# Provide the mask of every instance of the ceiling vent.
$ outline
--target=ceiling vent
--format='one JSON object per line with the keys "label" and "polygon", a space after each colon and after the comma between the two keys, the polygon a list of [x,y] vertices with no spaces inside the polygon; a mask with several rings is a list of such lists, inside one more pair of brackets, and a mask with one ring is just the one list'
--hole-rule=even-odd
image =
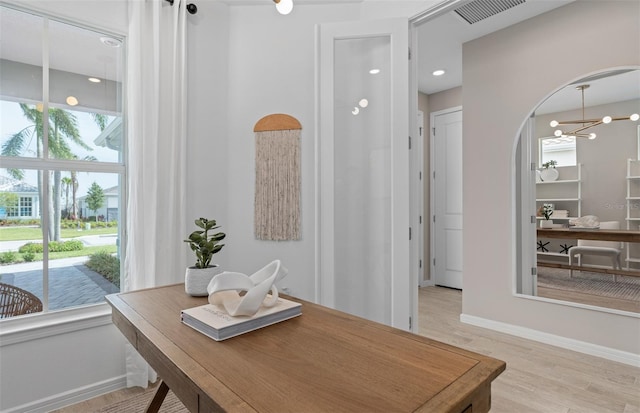
{"label": "ceiling vent", "polygon": [[515,6],[525,3],[526,0],[475,0],[459,8],[454,10],[458,15],[470,24],[473,24],[509,9]]}

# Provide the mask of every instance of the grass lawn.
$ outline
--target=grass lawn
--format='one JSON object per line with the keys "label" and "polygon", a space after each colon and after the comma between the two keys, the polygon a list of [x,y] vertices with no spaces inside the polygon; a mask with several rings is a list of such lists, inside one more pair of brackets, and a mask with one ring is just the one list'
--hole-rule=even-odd
{"label": "grass lawn", "polygon": [[[102,251],[112,254],[117,252],[117,245],[104,245],[102,246],[85,247],[81,250],[76,251],[54,252],[49,252],[49,260],[53,260],[58,259],[92,255],[93,254]],[[16,261],[13,263],[20,263],[25,262],[20,253],[16,253]],[[43,261],[43,254],[35,254],[34,261]]]}
{"label": "grass lawn", "polygon": [[[35,240],[42,239],[42,230],[38,227],[0,227],[0,241]],[[70,238],[74,238],[82,236],[93,235],[117,234],[118,230],[118,227],[102,228],[93,228],[90,230],[85,230],[83,226],[83,230],[71,229],[61,229],[61,238],[65,239]]]}

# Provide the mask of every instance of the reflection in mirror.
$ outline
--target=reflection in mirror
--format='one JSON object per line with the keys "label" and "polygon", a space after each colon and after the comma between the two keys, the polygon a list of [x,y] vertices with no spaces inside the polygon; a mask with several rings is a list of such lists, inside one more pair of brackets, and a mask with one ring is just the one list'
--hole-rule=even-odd
{"label": "reflection in mirror", "polygon": [[516,176],[517,258],[516,293],[615,310],[640,313],[640,69],[610,70],[585,77],[558,90],[536,108],[521,132],[516,154]]}

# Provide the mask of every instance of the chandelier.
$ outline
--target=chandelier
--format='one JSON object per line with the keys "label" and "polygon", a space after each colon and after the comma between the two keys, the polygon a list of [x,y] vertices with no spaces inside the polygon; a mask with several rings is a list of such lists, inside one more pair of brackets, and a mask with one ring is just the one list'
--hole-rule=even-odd
{"label": "chandelier", "polygon": [[568,131],[564,131],[561,129],[556,129],[554,132],[554,136],[559,137],[576,137],[592,139],[596,139],[596,134],[587,132],[588,129],[601,124],[608,124],[614,121],[627,120],[636,121],[640,120],[640,116],[637,112],[628,116],[619,117],[605,116],[600,119],[585,119],[584,93],[585,89],[589,88],[590,84],[576,85],[576,90],[580,90],[582,98],[582,120],[574,120],[562,121],[552,120],[549,125],[554,128],[564,125],[580,125],[574,129]]}

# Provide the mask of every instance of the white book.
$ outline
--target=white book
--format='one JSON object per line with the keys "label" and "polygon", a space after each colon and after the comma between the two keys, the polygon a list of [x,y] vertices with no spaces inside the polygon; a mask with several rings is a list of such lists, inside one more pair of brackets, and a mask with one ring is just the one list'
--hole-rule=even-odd
{"label": "white book", "polygon": [[181,322],[206,335],[217,341],[223,340],[276,323],[301,315],[302,304],[289,300],[280,297],[275,305],[271,307],[261,306],[257,313],[252,316],[230,316],[223,308],[211,304],[207,304],[200,306],[187,309],[181,311]]}

